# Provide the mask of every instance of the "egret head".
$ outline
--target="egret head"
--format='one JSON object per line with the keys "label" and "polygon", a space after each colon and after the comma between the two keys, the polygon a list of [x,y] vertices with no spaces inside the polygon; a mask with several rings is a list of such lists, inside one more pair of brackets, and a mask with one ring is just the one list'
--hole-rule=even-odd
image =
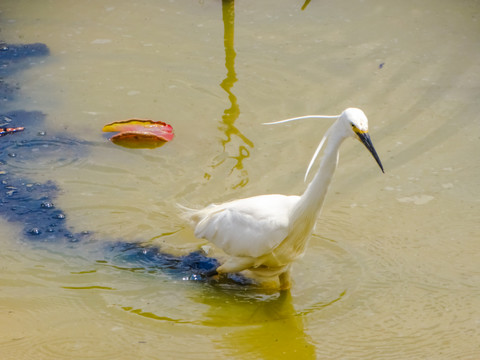
{"label": "egret head", "polygon": [[361,141],[371,153],[383,172],[384,170],[380,160],[374,148],[368,133],[368,120],[363,111],[357,108],[348,108],[339,115],[328,116],[322,115],[311,115],[296,117],[274,122],[264,123],[266,125],[278,124],[305,119],[320,118],[337,119],[334,125],[328,129],[318,146],[308,166],[304,180],[306,181],[309,172],[324,144],[328,136],[333,136],[340,137],[342,140],[348,137],[352,137]]}
{"label": "egret head", "polygon": [[372,143],[370,136],[368,132],[368,120],[366,116],[363,111],[357,108],[348,108],[344,110],[340,116],[340,120],[342,118],[347,126],[350,136],[355,138],[362,142],[372,155],[383,172],[384,170],[381,162]]}

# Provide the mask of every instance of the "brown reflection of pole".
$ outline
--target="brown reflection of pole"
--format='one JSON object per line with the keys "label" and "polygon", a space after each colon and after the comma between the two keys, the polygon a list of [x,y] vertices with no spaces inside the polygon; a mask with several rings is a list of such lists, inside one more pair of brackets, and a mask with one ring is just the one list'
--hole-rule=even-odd
{"label": "brown reflection of pole", "polygon": [[[243,142],[238,147],[238,154],[230,157],[236,161],[230,173],[238,172],[240,177],[240,181],[231,188],[244,187],[249,181],[247,170],[243,167],[243,160],[251,155],[249,149],[254,147],[253,142],[240,132],[240,131],[234,124],[240,113],[240,109],[236,98],[231,89],[238,80],[235,70],[235,61],[236,53],[234,47],[234,23],[235,17],[234,0],[222,0],[222,5],[224,28],[225,65],[227,70],[227,75],[220,85],[228,95],[229,100],[231,104],[230,108],[225,109],[219,129],[225,133],[226,137],[222,142],[223,152],[227,153],[227,146],[232,140],[233,135],[237,137]],[[223,161],[213,166],[219,166]]]}

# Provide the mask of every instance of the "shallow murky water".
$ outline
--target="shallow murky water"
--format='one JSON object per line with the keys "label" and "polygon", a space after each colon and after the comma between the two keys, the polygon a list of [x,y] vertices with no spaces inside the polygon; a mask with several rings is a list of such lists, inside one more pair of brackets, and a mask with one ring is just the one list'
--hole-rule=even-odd
{"label": "shallow murky water", "polygon": [[[66,225],[74,233],[90,232],[95,240],[69,244],[39,243],[24,235],[21,224],[1,220],[0,283],[0,351],[2,359],[165,359],[389,358],[474,359],[480,357],[480,203],[479,190],[480,4],[476,1],[383,1],[313,2],[243,1],[235,3],[165,1],[6,1],[0,6],[1,39],[7,43],[44,43],[50,48],[50,56],[32,59],[26,69],[13,75],[21,93],[14,100],[2,102],[2,112],[20,109],[45,113],[41,134],[63,134],[53,137],[39,136],[27,143],[12,143],[0,170],[44,183],[52,179],[59,189],[54,205],[66,215]],[[300,193],[304,190],[303,175],[311,155],[331,121],[317,120],[267,127],[260,123],[308,114],[337,114],[350,105],[362,108],[369,118],[373,141],[386,169],[384,176],[360,144],[349,140],[342,148],[339,168],[305,257],[294,266],[292,291],[284,294],[231,284],[215,285],[183,280],[162,271],[137,267],[112,255],[102,244],[113,241],[150,243],[174,253],[185,253],[201,245],[179,216],[175,203],[195,206],[265,193]],[[114,146],[101,132],[104,123],[134,117],[167,121],[174,127],[177,138],[159,149],[135,150]]]}

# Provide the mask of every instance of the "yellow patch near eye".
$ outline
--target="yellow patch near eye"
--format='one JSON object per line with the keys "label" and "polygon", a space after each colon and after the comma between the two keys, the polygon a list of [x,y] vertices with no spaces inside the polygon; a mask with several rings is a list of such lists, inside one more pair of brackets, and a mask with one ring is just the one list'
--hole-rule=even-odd
{"label": "yellow patch near eye", "polygon": [[353,130],[356,134],[361,134],[368,133],[368,130],[361,130],[359,129],[354,125],[353,124],[351,125]]}

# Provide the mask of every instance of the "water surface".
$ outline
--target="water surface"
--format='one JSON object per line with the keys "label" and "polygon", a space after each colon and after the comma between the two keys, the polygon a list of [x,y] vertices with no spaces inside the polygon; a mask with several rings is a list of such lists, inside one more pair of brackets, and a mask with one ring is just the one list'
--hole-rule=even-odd
{"label": "water surface", "polygon": [[[179,358],[183,359],[386,358],[476,359],[480,356],[480,241],[478,181],[480,69],[479,22],[480,8],[477,1],[385,1],[311,2],[245,1],[237,2],[203,1],[188,3],[177,1],[47,1],[7,0],[2,3],[0,22],[2,40],[8,43],[45,43],[51,55],[30,60],[27,67],[14,75],[21,92],[14,100],[2,102],[2,112],[20,109],[45,113],[42,131],[57,138],[38,137],[36,144],[13,149],[18,156],[9,158],[1,169],[39,183],[54,182],[59,189],[54,204],[66,214],[65,225],[74,235],[88,231],[95,241],[67,245],[32,242],[24,235],[21,224],[1,220],[0,347],[3,359],[86,359]],[[349,140],[341,149],[340,164],[305,257],[294,266],[292,292],[284,294],[228,284],[221,286],[179,279],[161,271],[150,271],[119,261],[99,245],[112,241],[139,242],[159,246],[175,254],[187,253],[201,245],[180,217],[175,203],[194,206],[265,193],[301,193],[305,187],[303,175],[313,151],[331,122],[319,119],[266,128],[260,123],[313,113],[334,115],[351,106],[363,108],[369,118],[371,136],[387,172],[383,175],[361,144]],[[132,150],[115,146],[100,132],[104,123],[133,117],[150,118],[171,123],[177,138],[159,149]]]}

